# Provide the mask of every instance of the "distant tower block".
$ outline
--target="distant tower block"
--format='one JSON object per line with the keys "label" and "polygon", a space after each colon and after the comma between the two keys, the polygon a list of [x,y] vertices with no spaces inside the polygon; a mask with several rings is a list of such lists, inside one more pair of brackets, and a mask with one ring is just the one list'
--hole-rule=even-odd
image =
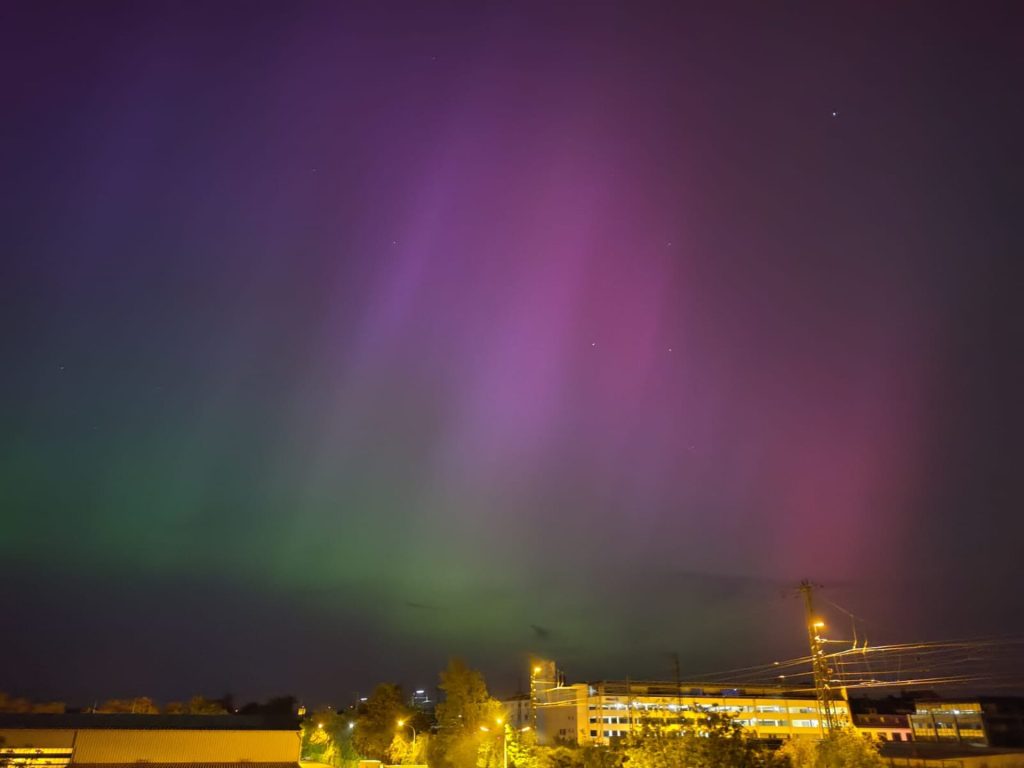
{"label": "distant tower block", "polygon": [[538,704],[544,693],[558,686],[558,680],[557,669],[554,661],[538,658],[531,658],[530,663],[530,725],[536,731],[538,727]]}

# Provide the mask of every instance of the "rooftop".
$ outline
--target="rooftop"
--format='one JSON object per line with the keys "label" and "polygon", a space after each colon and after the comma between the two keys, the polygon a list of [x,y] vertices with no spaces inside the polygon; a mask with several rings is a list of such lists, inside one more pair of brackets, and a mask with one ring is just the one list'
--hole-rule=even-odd
{"label": "rooftop", "polygon": [[298,731],[300,726],[297,716],[263,715],[161,715],[98,713],[54,714],[22,713],[0,713],[0,729],[67,729],[80,730],[97,729],[150,730],[207,730]]}
{"label": "rooftop", "polygon": [[726,698],[743,697],[766,697],[804,699],[814,699],[814,692],[804,687],[753,685],[740,685],[720,683],[648,681],[637,681],[605,680],[585,683],[592,688],[599,694],[605,695],[666,696],[713,696]]}

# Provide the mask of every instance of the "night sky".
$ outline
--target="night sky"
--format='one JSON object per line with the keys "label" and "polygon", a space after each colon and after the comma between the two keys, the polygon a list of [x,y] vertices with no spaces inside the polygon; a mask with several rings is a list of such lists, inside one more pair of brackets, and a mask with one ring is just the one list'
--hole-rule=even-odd
{"label": "night sky", "polygon": [[[806,651],[797,581],[809,576],[883,642],[1023,632],[1021,279],[1012,277],[1024,243],[1024,7],[1022,3],[384,3],[5,2],[0,8],[0,340],[1,690],[82,701],[116,695],[281,694],[342,703],[381,679],[429,687],[450,653],[463,654],[501,689],[514,689],[528,651],[556,657],[571,678],[669,677],[678,651],[684,675],[793,657]],[[824,607],[839,636],[848,620]]]}

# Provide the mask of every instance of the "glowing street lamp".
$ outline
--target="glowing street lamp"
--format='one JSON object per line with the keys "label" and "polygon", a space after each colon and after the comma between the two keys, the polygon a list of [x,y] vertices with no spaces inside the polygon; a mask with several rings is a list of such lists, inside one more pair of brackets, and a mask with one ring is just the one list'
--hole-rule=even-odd
{"label": "glowing street lamp", "polygon": [[[496,725],[501,728],[502,738],[502,744],[503,768],[508,768],[508,754],[507,749],[508,733],[509,729],[505,725],[504,718],[499,717],[495,719]],[[529,732],[532,728],[528,725],[516,730],[519,733]],[[481,732],[490,733],[491,729],[489,727],[481,725],[479,729]]]}
{"label": "glowing street lamp", "polygon": [[412,732],[412,744],[415,745],[416,743],[416,736],[417,736],[415,728],[409,723],[407,723],[404,719],[400,719],[396,722],[399,728],[408,727]]}

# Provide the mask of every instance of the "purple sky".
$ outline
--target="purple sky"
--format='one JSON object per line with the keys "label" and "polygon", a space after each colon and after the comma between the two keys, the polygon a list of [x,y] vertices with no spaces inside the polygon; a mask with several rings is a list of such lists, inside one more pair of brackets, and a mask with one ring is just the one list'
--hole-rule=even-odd
{"label": "purple sky", "polygon": [[16,691],[68,697],[291,692],[338,701],[382,678],[429,686],[448,653],[461,653],[509,686],[528,651],[555,655],[573,677],[666,676],[672,651],[694,672],[801,655],[801,608],[785,591],[807,576],[866,622],[879,642],[1024,631],[1005,600],[1021,591],[1020,319],[1011,267],[1021,245],[1023,14],[1019,3],[960,4],[348,3],[14,3],[6,4],[0,29],[4,118],[0,122],[0,308],[5,372],[0,388],[0,548],[13,588],[0,630]]}

